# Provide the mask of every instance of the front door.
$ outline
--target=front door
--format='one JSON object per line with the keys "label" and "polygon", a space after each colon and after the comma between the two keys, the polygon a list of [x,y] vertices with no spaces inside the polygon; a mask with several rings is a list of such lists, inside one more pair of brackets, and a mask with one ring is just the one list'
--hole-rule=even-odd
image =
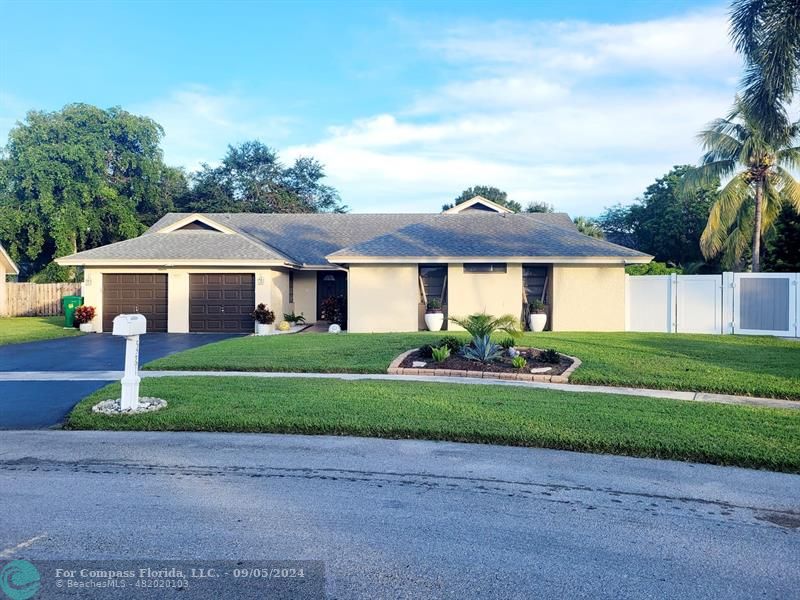
{"label": "front door", "polygon": [[346,272],[340,271],[319,271],[317,282],[317,313],[320,319],[338,323],[345,330],[347,322],[347,301],[346,297],[347,287]]}

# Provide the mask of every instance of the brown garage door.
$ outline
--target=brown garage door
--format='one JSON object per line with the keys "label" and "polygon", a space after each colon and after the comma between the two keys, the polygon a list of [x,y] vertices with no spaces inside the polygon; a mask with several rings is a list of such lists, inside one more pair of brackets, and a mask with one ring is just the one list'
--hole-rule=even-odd
{"label": "brown garage door", "polygon": [[147,318],[147,332],[167,332],[167,274],[146,274],[118,273],[118,274],[103,274],[103,330],[110,333],[113,328],[113,318],[119,314],[140,313]]}
{"label": "brown garage door", "polygon": [[250,315],[255,307],[254,274],[227,274],[211,273],[207,274],[190,274],[190,332],[253,332],[254,322]]}

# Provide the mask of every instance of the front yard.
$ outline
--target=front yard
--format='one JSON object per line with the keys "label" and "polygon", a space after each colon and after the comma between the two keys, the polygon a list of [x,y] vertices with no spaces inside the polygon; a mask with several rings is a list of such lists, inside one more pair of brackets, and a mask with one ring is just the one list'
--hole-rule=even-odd
{"label": "front yard", "polygon": [[80,335],[79,329],[64,329],[64,316],[56,317],[16,317],[0,318],[0,345],[33,341]]}
{"label": "front yard", "polygon": [[107,386],[80,403],[71,413],[66,427],[81,429],[262,432],[347,435],[444,440],[564,449],[568,450],[673,459],[795,472],[800,472],[800,415],[799,411],[699,403],[609,395],[494,386],[384,381],[350,381],[294,378],[266,379],[239,377],[178,377],[142,380],[142,395],[166,398],[170,406],[158,412],[121,417],[110,417],[90,412],[97,401],[120,396],[118,384]]}
{"label": "front yard", "polygon": [[[570,377],[572,383],[615,385],[649,388],[701,391],[770,397],[800,400],[800,342],[770,337],[726,336],[632,333],[560,333],[523,334],[519,345],[555,349],[562,353],[580,358],[584,364]],[[163,370],[222,370],[383,373],[393,358],[404,351],[424,344],[437,342],[445,333],[420,333],[403,334],[309,334],[237,338],[196,348],[149,363],[145,368]]]}

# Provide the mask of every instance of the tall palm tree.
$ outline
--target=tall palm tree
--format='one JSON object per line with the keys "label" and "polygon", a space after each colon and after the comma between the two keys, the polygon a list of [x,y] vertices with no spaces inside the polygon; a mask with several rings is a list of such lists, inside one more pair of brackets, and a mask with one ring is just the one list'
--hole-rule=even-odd
{"label": "tall palm tree", "polygon": [[800,129],[798,124],[791,125],[782,137],[786,142],[778,146],[768,143],[759,120],[753,117],[739,98],[727,118],[714,120],[698,137],[705,151],[700,166],[686,172],[684,184],[687,188],[695,188],[709,183],[717,178],[726,182],[710,212],[707,224],[700,240],[701,249],[706,258],[712,258],[722,253],[728,262],[739,262],[752,242],[752,270],[757,273],[760,268],[761,238],[774,223],[785,203],[800,213],[800,186],[789,171],[800,167],[800,147],[796,146]]}
{"label": "tall palm tree", "polygon": [[766,139],[775,145],[781,145],[780,136],[787,131],[790,123],[786,109],[800,82],[800,3],[795,0],[734,0],[731,5],[730,36],[737,51],[743,55],[746,61],[745,72],[742,82],[742,100],[749,112],[761,122]]}

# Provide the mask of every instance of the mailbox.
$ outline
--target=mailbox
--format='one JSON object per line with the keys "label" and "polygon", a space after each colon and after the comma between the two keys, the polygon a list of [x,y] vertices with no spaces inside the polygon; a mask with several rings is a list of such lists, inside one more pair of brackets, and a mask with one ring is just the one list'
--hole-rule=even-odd
{"label": "mailbox", "polygon": [[113,335],[122,336],[138,336],[146,333],[146,319],[143,315],[137,314],[120,314],[113,319]]}

